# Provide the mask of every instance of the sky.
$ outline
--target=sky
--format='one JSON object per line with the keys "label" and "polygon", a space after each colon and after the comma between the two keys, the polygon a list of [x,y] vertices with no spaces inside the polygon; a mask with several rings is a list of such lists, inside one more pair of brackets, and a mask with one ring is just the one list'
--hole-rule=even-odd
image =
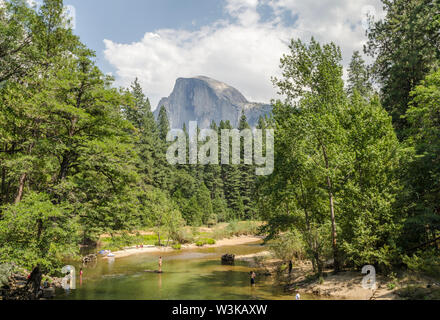
{"label": "sky", "polygon": [[[277,91],[272,85],[271,77],[280,75],[280,58],[287,53],[290,39],[297,38],[307,41],[313,36],[320,42],[334,42],[342,48],[345,70],[355,49],[361,51],[366,40],[366,17],[368,13],[379,19],[383,17],[381,0],[154,0],[64,0],[73,19],[74,31],[86,45],[96,52],[98,66],[106,73],[115,76],[115,86],[128,87],[137,76],[154,109],[160,99],[171,94],[176,78],[204,75],[226,83],[241,91],[249,101],[269,103],[271,99],[278,98]],[[38,6],[39,0],[28,0]]]}

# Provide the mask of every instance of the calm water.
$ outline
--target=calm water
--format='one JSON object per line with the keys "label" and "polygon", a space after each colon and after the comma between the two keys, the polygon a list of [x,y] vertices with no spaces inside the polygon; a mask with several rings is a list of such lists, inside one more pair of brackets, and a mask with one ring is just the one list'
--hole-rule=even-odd
{"label": "calm water", "polygon": [[[154,300],[158,299],[173,300],[227,300],[293,299],[293,295],[284,294],[283,289],[273,285],[272,277],[258,276],[255,288],[250,286],[249,273],[252,269],[244,262],[236,262],[236,266],[225,266],[220,263],[221,254],[230,253],[238,255],[246,255],[266,250],[259,244],[249,244],[230,247],[212,248],[205,248],[190,250],[175,251],[167,253],[144,253],[123,258],[113,259],[113,261],[100,260],[95,267],[85,268],[82,283],[77,278],[77,289],[66,293],[62,291],[57,294],[57,299],[106,300]],[[163,274],[149,273],[144,270],[156,270],[160,254],[163,259]],[[302,299],[313,299],[313,297],[303,295]]]}

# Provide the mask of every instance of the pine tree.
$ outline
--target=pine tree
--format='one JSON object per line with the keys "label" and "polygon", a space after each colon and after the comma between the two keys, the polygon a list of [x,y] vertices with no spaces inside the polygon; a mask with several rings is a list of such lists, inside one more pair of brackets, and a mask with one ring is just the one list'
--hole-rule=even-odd
{"label": "pine tree", "polygon": [[353,53],[352,59],[349,66],[348,73],[348,79],[347,92],[349,96],[353,95],[354,91],[358,91],[358,92],[362,97],[366,97],[372,94],[373,89],[368,69],[358,50]]}
{"label": "pine tree", "polygon": [[[236,165],[232,164],[231,147],[231,140],[228,146],[221,146],[221,148],[230,148],[229,156],[230,154],[229,165],[222,165],[221,170],[221,176],[224,183],[224,190],[225,198],[232,213],[232,218],[238,219],[242,219],[244,216],[244,206],[243,201],[241,195],[241,176],[240,165]],[[227,129],[232,129],[229,119],[225,122],[221,122],[218,130]]]}
{"label": "pine tree", "polygon": [[167,112],[164,106],[161,106],[160,109],[158,117],[158,123],[159,135],[162,141],[166,142],[166,137],[170,129],[170,127]]}
{"label": "pine tree", "polygon": [[[241,163],[240,167],[241,175],[241,183],[240,190],[241,198],[243,202],[244,214],[244,218],[249,219],[255,217],[255,209],[256,205],[253,199],[254,187],[256,182],[255,169],[255,165],[245,164],[244,161],[244,139],[242,136],[241,141],[240,153],[241,155]],[[240,118],[238,129],[241,131],[247,129],[251,129],[248,123],[243,109],[242,114]]]}
{"label": "pine tree", "polygon": [[393,1],[383,0],[386,18],[371,25],[368,34],[369,41],[364,51],[376,59],[373,66],[373,71],[381,86],[382,103],[393,118],[393,122],[400,139],[405,138],[405,131],[408,126],[406,119],[402,117],[406,112],[410,99],[410,93],[433,68],[438,68],[440,56],[440,38],[438,34],[438,13],[440,9],[440,2],[428,0],[397,0]]}

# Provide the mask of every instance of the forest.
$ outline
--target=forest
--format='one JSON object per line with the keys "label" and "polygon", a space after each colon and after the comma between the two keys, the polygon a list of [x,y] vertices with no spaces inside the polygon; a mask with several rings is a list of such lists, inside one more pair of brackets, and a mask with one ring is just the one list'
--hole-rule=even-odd
{"label": "forest", "polygon": [[[80,244],[96,243],[101,234],[119,235],[150,227],[165,239],[180,240],[182,226],[214,225],[220,222],[249,220],[264,222],[259,232],[270,239],[292,244],[286,247],[291,257],[305,257],[312,262],[316,273],[321,273],[327,260],[332,260],[335,272],[345,268],[358,269],[367,264],[376,266],[380,272],[388,272],[397,266],[435,276],[440,275],[440,2],[425,0],[382,0],[387,15],[382,21],[371,22],[363,52],[374,62],[367,64],[360,52],[354,52],[345,78],[340,48],[334,43],[320,43],[313,38],[307,41],[292,38],[287,52],[280,60],[281,77],[273,77],[272,81],[282,99],[273,100],[273,115],[259,120],[258,129],[273,129],[275,133],[275,167],[271,176],[255,176],[255,165],[169,165],[166,160],[167,136],[170,126],[165,108],[161,108],[157,120],[153,115],[148,97],[136,78],[129,88],[115,88],[113,78],[104,74],[97,66],[94,54],[73,32],[63,14],[63,0],[46,0],[38,10],[29,7],[24,0],[9,0],[0,8],[0,263],[11,262],[30,269],[37,264],[48,273],[57,273],[65,258],[78,256]],[[213,130],[232,129],[228,120],[210,124]],[[237,129],[250,128],[244,113]]]}

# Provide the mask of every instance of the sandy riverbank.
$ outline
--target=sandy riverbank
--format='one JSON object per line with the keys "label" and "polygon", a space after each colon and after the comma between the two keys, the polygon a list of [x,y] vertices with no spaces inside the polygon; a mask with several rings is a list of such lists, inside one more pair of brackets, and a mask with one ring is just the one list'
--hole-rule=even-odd
{"label": "sandy riverbank", "polygon": [[[254,243],[259,241],[263,239],[262,237],[252,236],[241,236],[239,237],[235,237],[219,240],[217,240],[215,244],[211,245],[205,245],[202,247],[197,246],[196,244],[182,245],[181,250],[184,250],[200,248],[211,248],[229,246],[240,245],[250,243]],[[115,256],[115,258],[120,258],[138,254],[176,251],[170,247],[156,247],[148,246],[150,247],[138,248],[128,248],[123,250],[112,252]]]}
{"label": "sandy riverbank", "polygon": [[294,267],[289,277],[286,264],[283,272],[278,271],[283,264],[281,260],[274,258],[269,251],[264,251],[259,253],[241,256],[237,256],[235,260],[247,261],[252,266],[258,268],[260,274],[270,274],[275,277],[274,281],[279,285],[285,286],[287,291],[292,293],[292,298],[296,293],[305,294],[311,294],[326,299],[345,300],[398,300],[400,298],[395,289],[391,290],[388,287],[390,280],[383,276],[377,274],[376,283],[377,286],[375,290],[365,289],[361,286],[364,275],[359,272],[350,271],[334,274],[329,270],[326,271],[322,279],[307,280],[307,276],[313,275],[311,263],[296,262]]}
{"label": "sandy riverbank", "polygon": [[288,290],[292,292],[306,293],[316,295],[329,299],[364,300],[398,300],[401,298],[396,294],[395,290],[388,289],[387,284],[390,282],[386,278],[378,275],[376,281],[377,288],[374,290],[362,288],[362,280],[364,276],[359,272],[347,271],[334,274],[328,272],[325,277],[323,277],[321,281],[317,280],[307,283],[299,283],[291,285]]}

